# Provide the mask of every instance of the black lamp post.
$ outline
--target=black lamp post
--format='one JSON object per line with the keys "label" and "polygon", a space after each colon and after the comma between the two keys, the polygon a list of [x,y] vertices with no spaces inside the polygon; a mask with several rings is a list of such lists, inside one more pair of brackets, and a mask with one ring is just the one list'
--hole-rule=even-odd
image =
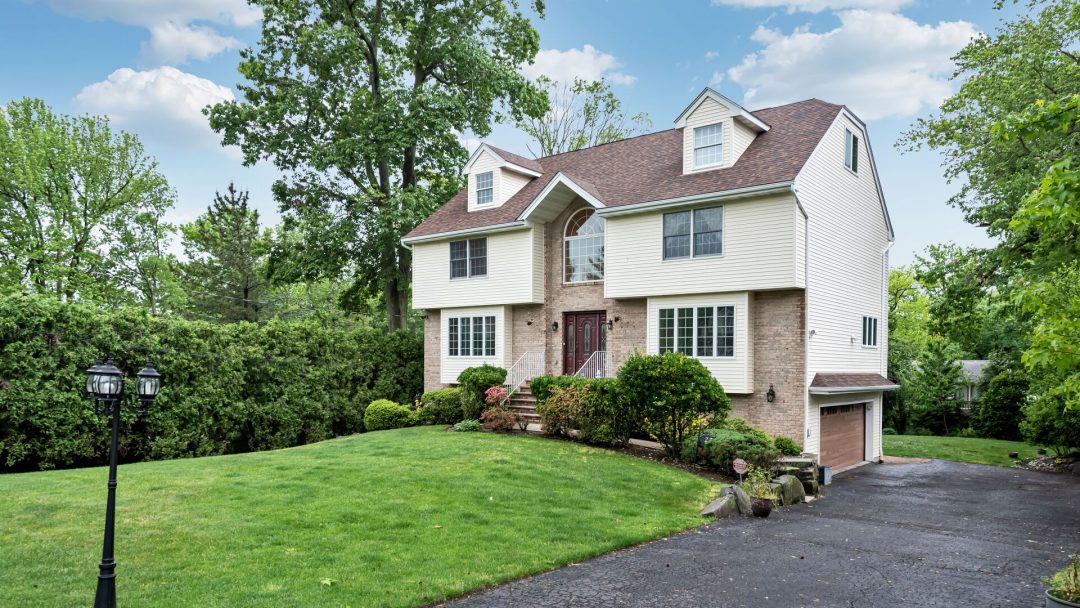
{"label": "black lamp post", "polygon": [[[107,506],[102,559],[100,564],[94,608],[116,608],[114,544],[115,497],[117,482],[118,440],[121,405],[124,399],[123,386],[123,373],[114,365],[111,357],[104,363],[99,359],[96,364],[87,369],[86,391],[98,402],[101,413],[112,417]],[[140,406],[131,409],[143,414],[156,397],[161,385],[160,375],[149,361],[137,375],[137,390]]]}

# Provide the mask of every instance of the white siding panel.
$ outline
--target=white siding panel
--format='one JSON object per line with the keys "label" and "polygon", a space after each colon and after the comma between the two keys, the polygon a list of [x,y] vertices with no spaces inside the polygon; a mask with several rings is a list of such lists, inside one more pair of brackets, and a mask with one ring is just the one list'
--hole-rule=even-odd
{"label": "white siding panel", "polygon": [[733,165],[746,149],[753,141],[756,136],[756,132],[748,127],[739,122],[733,121],[733,141],[731,161]]}
{"label": "white siding panel", "polygon": [[[507,322],[511,318],[511,309],[507,306],[495,306],[493,307],[481,307],[444,309],[440,311],[441,322],[440,357],[440,382],[446,384],[457,383],[458,375],[467,368],[482,365],[486,363],[502,367],[509,367],[513,362],[507,360],[511,356],[512,328]],[[495,315],[496,351],[494,357],[473,356],[467,357],[449,356],[448,343],[449,317],[478,316],[491,316]]]}
{"label": "white siding panel", "polygon": [[[860,126],[841,113],[796,180],[796,192],[808,215],[809,262],[806,280],[808,293],[807,330],[813,333],[808,346],[808,381],[818,372],[869,372],[886,373],[887,304],[885,298],[887,274],[883,253],[888,243],[888,233],[866,144],[866,137]],[[860,135],[859,172],[854,174],[844,166],[845,126]],[[868,348],[861,345],[862,316],[879,317],[879,348]]]}
{"label": "white siding panel", "polygon": [[810,395],[810,415],[807,420],[808,433],[804,447],[805,452],[816,454],[820,454],[820,409],[825,406],[851,404],[866,403],[870,418],[867,422],[871,437],[867,443],[870,448],[869,459],[876,459],[882,457],[882,392],[877,392],[830,395]]}
{"label": "white siding panel", "polygon": [[732,129],[733,122],[727,108],[714,100],[707,98],[687,117],[683,131],[684,140],[683,173],[690,173],[695,171],[693,164],[694,154],[694,128],[706,126],[718,123],[722,123],[723,151],[723,161],[721,165],[711,166],[703,170],[717,168],[730,165],[732,161],[733,138]]}
{"label": "white siding panel", "polygon": [[[501,170],[497,167],[502,163],[499,159],[485,150],[478,156],[470,169],[468,177],[468,211],[474,211],[480,209],[488,209],[500,206],[503,200],[500,195]],[[488,171],[493,171],[493,202],[477,207],[476,202],[476,175]]]}
{"label": "white siding panel", "polygon": [[[786,194],[724,203],[723,255],[673,260],[663,260],[662,211],[606,218],[605,269],[605,298],[623,298],[665,295],[796,288],[804,286],[797,276],[796,237],[796,204],[793,196]],[[695,208],[715,206],[703,203]]]}
{"label": "white siding panel", "polygon": [[658,354],[659,343],[658,309],[665,308],[714,305],[718,306],[731,305],[735,306],[735,356],[704,358],[699,359],[720,383],[728,393],[737,394],[752,393],[753,387],[752,337],[749,330],[752,326],[749,294],[745,292],[656,297],[649,298],[647,304],[647,331],[646,348],[648,354]]}
{"label": "white siding panel", "polygon": [[543,227],[487,234],[487,277],[450,279],[449,260],[449,241],[416,244],[413,249],[413,308],[420,309],[507,304],[543,303]]}
{"label": "white siding panel", "polygon": [[801,209],[796,206],[795,213],[795,262],[796,284],[800,287],[806,287],[807,220]]}
{"label": "white siding panel", "polygon": [[503,169],[500,172],[501,187],[499,193],[498,204],[500,205],[508,201],[515,194],[527,185],[533,178],[510,170]]}

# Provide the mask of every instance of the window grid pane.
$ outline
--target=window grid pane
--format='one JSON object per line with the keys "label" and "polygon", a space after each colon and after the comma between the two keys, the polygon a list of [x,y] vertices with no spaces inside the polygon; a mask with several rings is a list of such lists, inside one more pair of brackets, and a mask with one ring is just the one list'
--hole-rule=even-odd
{"label": "window grid pane", "polygon": [[659,353],[663,354],[674,350],[674,309],[661,309],[659,312]]}
{"label": "window grid pane", "polygon": [[570,283],[602,280],[604,276],[604,240],[603,236],[567,239],[565,242],[564,273],[564,281]]}
{"label": "window grid pane", "polygon": [[484,351],[484,317],[473,317],[472,321],[473,331],[473,350],[474,356],[481,356]]}
{"label": "window grid pane", "polygon": [[468,240],[469,258],[469,276],[486,276],[486,238]]}
{"label": "window grid pane", "polygon": [[488,316],[484,318],[485,356],[495,356],[495,316]]}
{"label": "window grid pane", "polygon": [[676,348],[678,352],[693,356],[694,308],[678,308],[677,339],[677,344]]}
{"label": "window grid pane", "polygon": [[721,306],[717,308],[717,337],[716,344],[717,356],[726,357],[730,357],[734,356],[735,317],[735,311],[734,306]]}
{"label": "window grid pane", "polygon": [[711,307],[699,307],[697,310],[697,346],[697,357],[712,357],[714,352],[713,348],[714,334],[714,309]]}
{"label": "window grid pane", "polygon": [[719,123],[694,129],[694,165],[698,167],[706,165],[721,163],[723,159],[722,136],[722,127]]}
{"label": "window grid pane", "polygon": [[467,241],[455,241],[450,243],[450,266],[451,278],[459,278],[466,277],[468,273],[468,266],[467,257],[468,259]]}
{"label": "window grid pane", "polygon": [[454,318],[450,318],[448,321],[448,356],[458,356],[459,352],[458,345],[459,334],[458,323],[458,319]]}
{"label": "window grid pane", "polygon": [[471,345],[471,320],[468,316],[460,319],[460,325],[461,325],[459,347],[461,356],[470,356],[471,352],[470,343]]}
{"label": "window grid pane", "polygon": [[690,257],[691,214],[688,210],[684,212],[670,213],[663,215],[663,229],[664,233],[663,254],[664,259]]}
{"label": "window grid pane", "polygon": [[493,172],[487,172],[476,175],[476,193],[477,197],[476,201],[478,205],[491,203],[493,200]]}

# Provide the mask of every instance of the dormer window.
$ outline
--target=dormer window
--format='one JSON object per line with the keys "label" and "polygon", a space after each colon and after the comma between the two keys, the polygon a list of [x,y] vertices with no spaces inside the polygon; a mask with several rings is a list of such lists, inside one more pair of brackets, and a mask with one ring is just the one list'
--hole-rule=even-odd
{"label": "dormer window", "polygon": [[858,158],[859,138],[849,129],[845,129],[845,166],[854,173],[858,173]]}
{"label": "dormer window", "polygon": [[483,205],[492,203],[493,199],[493,171],[487,171],[476,175],[476,205]]}
{"label": "dormer window", "polygon": [[694,168],[700,168],[720,164],[723,158],[722,124],[716,124],[694,128]]}

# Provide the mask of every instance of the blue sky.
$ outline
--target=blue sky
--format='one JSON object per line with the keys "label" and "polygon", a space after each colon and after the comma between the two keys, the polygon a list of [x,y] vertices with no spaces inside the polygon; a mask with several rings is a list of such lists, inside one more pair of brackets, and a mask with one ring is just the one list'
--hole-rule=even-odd
{"label": "blue sky", "polygon": [[[943,181],[937,155],[927,152],[900,154],[893,144],[914,119],[928,114],[952,89],[950,56],[975,34],[992,31],[1016,9],[992,10],[991,0],[681,0],[661,3],[650,0],[547,0],[546,18],[536,22],[543,48],[534,65],[523,69],[529,75],[546,74],[556,79],[607,77],[630,113],[647,112],[656,130],[666,129],[695,94],[707,84],[752,109],[813,97],[848,105],[866,121],[898,239],[892,254],[893,265],[908,263],[930,243],[949,241],[975,245],[988,242],[982,231],[963,222],[960,213],[944,203],[956,187]],[[277,174],[271,166],[242,167],[235,151],[221,148],[198,111],[203,105],[236,96],[238,49],[258,40],[260,14],[243,0],[6,0],[0,16],[0,103],[27,96],[42,98],[60,112],[107,114],[118,127],[137,133],[177,191],[178,201],[168,220],[185,223],[198,215],[230,180],[249,190],[266,223],[276,223],[278,215],[269,190]],[[498,125],[487,141],[524,154],[527,138],[508,125]]]}

